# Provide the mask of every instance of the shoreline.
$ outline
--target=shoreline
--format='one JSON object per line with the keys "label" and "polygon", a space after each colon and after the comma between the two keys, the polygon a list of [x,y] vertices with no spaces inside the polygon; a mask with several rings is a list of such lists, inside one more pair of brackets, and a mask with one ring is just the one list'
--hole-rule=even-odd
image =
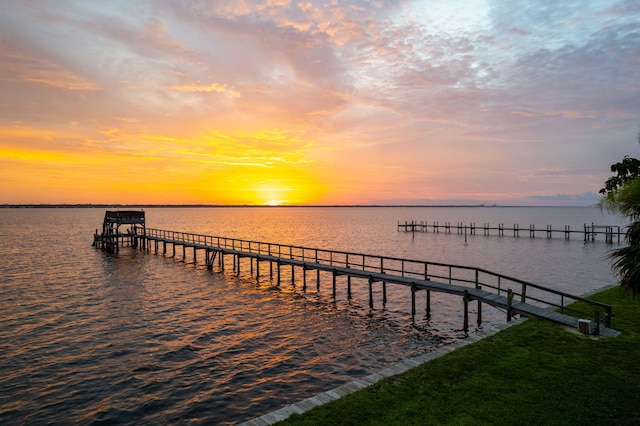
{"label": "shoreline", "polygon": [[[441,357],[460,348],[464,347],[496,334],[503,330],[522,323],[529,318],[518,317],[509,322],[490,325],[486,331],[471,333],[463,340],[461,339],[423,355],[408,358],[394,365],[360,379],[357,379],[333,389],[325,391],[295,403],[240,423],[239,426],[269,426],[285,420],[293,414],[302,414],[313,409],[373,385],[385,378],[401,374],[420,365]],[[587,298],[597,293],[618,287],[618,284],[611,284],[581,295]]]}
{"label": "shoreline", "polygon": [[360,379],[357,379],[333,389],[315,395],[306,399],[271,412],[240,423],[239,426],[269,426],[287,419],[293,414],[302,414],[312,409],[373,385],[382,379],[401,374],[420,365],[441,357],[455,350],[474,343],[496,334],[505,329],[524,322],[528,318],[518,318],[507,323],[493,324],[481,332],[470,333],[464,340],[461,339],[423,355],[408,358],[394,365]]}

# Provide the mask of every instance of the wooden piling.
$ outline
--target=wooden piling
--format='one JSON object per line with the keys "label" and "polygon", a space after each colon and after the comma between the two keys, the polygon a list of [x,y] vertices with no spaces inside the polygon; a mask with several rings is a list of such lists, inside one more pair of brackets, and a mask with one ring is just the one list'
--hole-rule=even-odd
{"label": "wooden piling", "polygon": [[468,308],[469,294],[467,290],[464,291],[463,300],[464,310],[463,315],[463,319],[464,323],[463,326],[463,330],[465,334],[468,334],[469,327],[468,326]]}
{"label": "wooden piling", "polygon": [[260,275],[260,267],[259,269],[260,258],[258,255],[256,258],[256,281],[259,281]]}
{"label": "wooden piling", "polygon": [[[478,300],[477,303],[477,322],[478,328],[480,328],[482,323],[482,304],[480,300]],[[480,290],[481,290],[481,287],[479,286],[475,287]]]}
{"label": "wooden piling", "polygon": [[431,292],[430,290],[426,290],[426,318],[429,319],[430,319],[431,315],[430,313],[431,309]]}
{"label": "wooden piling", "polygon": [[307,270],[306,265],[303,265],[302,272],[303,270],[303,292],[306,292],[306,272]]}
{"label": "wooden piling", "polygon": [[507,296],[507,322],[510,322],[512,318],[513,311],[512,307],[512,303],[514,295],[513,291],[510,289],[508,289]]}
{"label": "wooden piling", "polygon": [[332,271],[332,294],[334,301],[336,297],[336,280],[337,272],[335,268]]}
{"label": "wooden piling", "polygon": [[416,312],[415,299],[416,287],[414,282],[411,287],[411,313],[412,321],[413,319],[414,321]]}
{"label": "wooden piling", "polygon": [[281,282],[281,266],[280,261],[277,261],[277,286],[280,286]]}

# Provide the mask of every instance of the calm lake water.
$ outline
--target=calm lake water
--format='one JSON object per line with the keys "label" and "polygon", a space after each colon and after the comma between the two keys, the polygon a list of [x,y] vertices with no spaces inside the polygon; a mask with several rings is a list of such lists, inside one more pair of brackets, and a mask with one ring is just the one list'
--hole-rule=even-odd
{"label": "calm lake water", "polygon": [[[267,274],[258,282],[248,275],[207,271],[202,264],[185,263],[171,258],[127,248],[111,255],[91,247],[93,231],[102,225],[104,209],[0,209],[0,317],[0,424],[82,423],[153,424],[179,423],[230,424],[252,418],[382,369],[402,360],[463,338],[461,301],[433,294],[431,319],[427,319],[422,304],[413,325],[410,319],[410,290],[388,286],[389,302],[382,307],[380,289],[376,287],[374,309],[368,309],[368,286],[354,284],[353,298],[348,300],[340,280],[336,301],[331,296],[330,278],[317,293],[314,284],[304,291],[289,280],[276,289]],[[584,243],[580,234],[567,241],[559,235],[554,239],[504,236],[468,236],[440,233],[398,233],[397,221],[467,222],[528,226],[580,229],[586,224],[624,225],[626,221],[593,208],[375,208],[145,208],[148,227],[236,238],[476,266],[576,294],[583,294],[616,282],[605,255],[617,244]],[[485,322],[505,322],[504,313],[484,308]]]}

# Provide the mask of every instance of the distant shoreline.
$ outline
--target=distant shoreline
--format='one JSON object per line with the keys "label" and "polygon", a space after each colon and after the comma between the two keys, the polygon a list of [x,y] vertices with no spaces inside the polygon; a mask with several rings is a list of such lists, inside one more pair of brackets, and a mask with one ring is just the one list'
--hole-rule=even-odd
{"label": "distant shoreline", "polygon": [[392,205],[378,204],[374,205],[366,204],[342,205],[279,205],[275,206],[267,205],[243,204],[226,205],[216,204],[0,204],[0,208],[104,208],[120,209],[125,208],[188,208],[265,208],[269,209],[282,208],[382,208],[405,208],[409,207],[414,208],[480,208],[505,207],[514,208],[542,208],[585,207],[591,208],[596,206],[592,205],[587,206],[583,205],[562,206],[540,205],[506,205],[464,204],[436,205],[426,205],[422,204],[416,205],[409,204],[403,205]]}

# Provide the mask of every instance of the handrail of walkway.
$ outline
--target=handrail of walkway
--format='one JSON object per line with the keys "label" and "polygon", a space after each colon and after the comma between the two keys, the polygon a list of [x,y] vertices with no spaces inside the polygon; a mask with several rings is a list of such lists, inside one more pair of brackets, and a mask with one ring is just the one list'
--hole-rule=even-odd
{"label": "handrail of walkway", "polygon": [[591,316],[594,312],[586,312],[567,306],[574,302],[582,302],[594,309],[602,309],[605,313],[604,318],[605,326],[609,328],[612,316],[612,307],[606,304],[502,274],[489,271],[481,268],[444,263],[341,251],[223,237],[150,228],[140,229],[142,236],[207,248],[230,250],[258,255],[264,255],[307,262],[321,263],[371,272],[393,274],[412,278],[428,280],[443,280],[451,284],[464,285],[475,288],[492,289],[499,295],[510,290],[523,302],[538,304],[555,309]]}

